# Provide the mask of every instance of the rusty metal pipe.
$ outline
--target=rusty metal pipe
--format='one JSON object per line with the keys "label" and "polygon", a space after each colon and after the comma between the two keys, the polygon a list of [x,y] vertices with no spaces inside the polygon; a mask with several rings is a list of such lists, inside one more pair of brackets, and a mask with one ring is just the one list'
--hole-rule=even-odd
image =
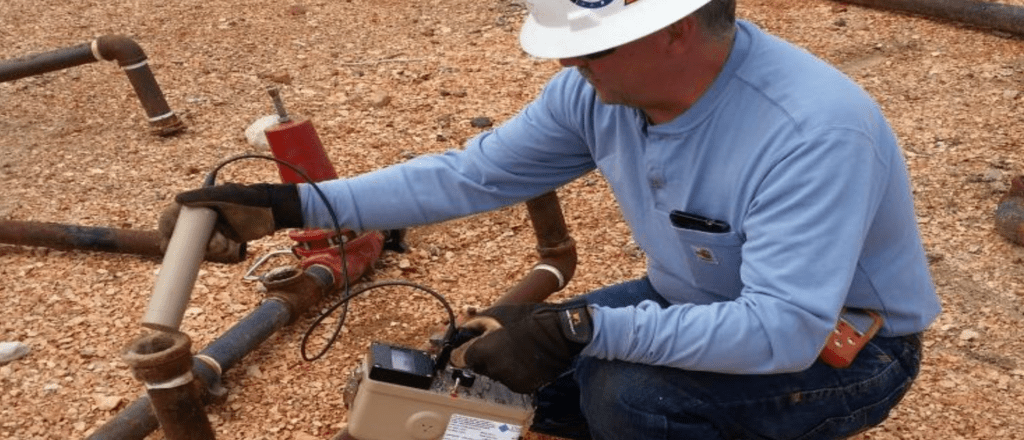
{"label": "rusty metal pipe", "polygon": [[541,302],[564,287],[571,279],[574,274],[577,262],[577,257],[575,241],[569,235],[561,209],[557,193],[553,191],[525,202],[537,240],[537,251],[541,259],[526,276],[495,301],[494,305],[533,303]]}
{"label": "rusty metal pipe", "polygon": [[165,437],[171,440],[213,440],[215,436],[211,425],[205,412],[197,379],[192,372],[191,340],[186,334],[174,332],[156,332],[141,336],[130,344],[123,354],[123,359],[132,368],[133,376],[144,383],[156,417]]}
{"label": "rusty metal pipe", "polygon": [[0,62],[0,83],[98,61],[116,61],[125,72],[142,105],[154,134],[169,136],[183,131],[185,127],[178,117],[169,107],[149,66],[147,57],[139,45],[128,37],[120,35],[106,35],[90,42],[71,47]]}
{"label": "rusty metal pipe", "polygon": [[[224,373],[239,363],[243,357],[258,347],[281,328],[290,323],[336,287],[335,274],[337,269],[315,264],[301,271],[287,267],[267,274],[261,281],[267,289],[267,300],[194,357],[192,363],[192,372],[205,386],[201,388],[201,400],[207,403],[223,396],[224,392],[221,386],[221,379]],[[131,404],[89,436],[86,440],[142,440],[158,427],[157,418],[149,395],[144,395]],[[368,234],[347,243],[346,248],[352,251],[348,256],[348,279],[353,282],[368,272],[380,251],[380,242],[378,238]]]}
{"label": "rusty metal pipe", "polygon": [[[157,230],[136,230],[81,226],[53,223],[0,220],[0,243],[24,246],[34,246],[65,250],[78,250],[133,254],[158,257],[163,256],[161,245],[163,238]],[[236,263],[246,260],[246,246],[238,243],[229,243],[224,248],[215,252],[208,250],[205,260],[222,263]]]}
{"label": "rusty metal pipe", "polygon": [[[263,303],[208,346],[191,360],[192,372],[202,385],[199,390],[201,400],[204,404],[225,397],[225,392],[221,384],[221,378],[228,370],[235,366],[249,353],[258,347],[288,322],[291,314],[290,307],[281,300],[274,298]],[[86,440],[143,440],[160,425],[151,397],[148,392],[132,403],[90,435]]]}
{"label": "rusty metal pipe", "polygon": [[300,315],[322,299],[329,292],[334,289],[335,279],[331,269],[321,265],[313,265],[304,270],[292,267],[286,267],[271,271],[260,281],[267,289],[267,296],[276,299],[288,306],[290,318],[289,324],[297,320]]}
{"label": "rusty metal pipe", "polygon": [[836,0],[841,2],[881,9],[893,10],[932,17],[971,25],[983,28],[993,29],[1017,35],[1024,35],[1024,7],[1013,5],[973,0]]}
{"label": "rusty metal pipe", "polygon": [[72,47],[54,50],[49,52],[36,54],[0,63],[0,82],[13,81],[22,78],[77,66],[97,61],[90,48],[89,42]]}
{"label": "rusty metal pipe", "polygon": [[1011,185],[1009,189],[1000,199],[994,216],[995,230],[1005,238],[1019,245],[1024,244],[1024,176],[1016,176],[1011,179]]}

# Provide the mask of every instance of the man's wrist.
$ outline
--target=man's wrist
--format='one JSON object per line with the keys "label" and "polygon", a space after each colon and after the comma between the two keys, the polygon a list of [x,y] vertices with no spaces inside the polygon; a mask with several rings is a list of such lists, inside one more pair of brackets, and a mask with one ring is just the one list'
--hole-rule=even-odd
{"label": "man's wrist", "polygon": [[563,335],[570,343],[579,344],[581,349],[590,343],[593,338],[593,322],[589,308],[585,303],[578,306],[561,308],[558,311],[559,323]]}
{"label": "man's wrist", "polygon": [[297,185],[293,184],[267,184],[266,190],[270,199],[275,227],[275,229],[294,228],[301,228],[305,226],[302,214],[302,206],[300,197],[298,191]]}

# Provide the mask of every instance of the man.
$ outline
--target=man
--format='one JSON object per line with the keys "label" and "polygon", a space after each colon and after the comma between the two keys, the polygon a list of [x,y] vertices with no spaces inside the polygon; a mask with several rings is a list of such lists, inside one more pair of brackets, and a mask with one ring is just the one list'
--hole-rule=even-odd
{"label": "man", "polygon": [[[922,333],[940,311],[917,228],[907,173],[896,139],[876,104],[848,78],[811,55],[735,18],[735,0],[532,0],[520,40],[531,55],[557,59],[564,66],[538,98],[505,124],[470,141],[465,150],[425,157],[357,177],[321,184],[345,228],[386,230],[437,222],[528,200],[560,186],[596,168],[607,179],[636,240],[648,256],[648,276],[593,292],[565,303],[495,307],[470,318],[463,326],[484,333],[458,349],[452,359],[521,392],[536,392],[537,410],[532,431],[578,439],[812,439],[845,437],[881,422],[906,392],[919,371]],[[228,185],[179,194],[177,202],[220,210],[225,233],[244,241],[283,227],[332,227],[325,206],[308,184],[292,185]],[[877,334],[864,345],[871,324],[882,324]],[[848,321],[860,330],[831,339],[834,330],[848,333]],[[263,217],[263,230],[249,227]]]}

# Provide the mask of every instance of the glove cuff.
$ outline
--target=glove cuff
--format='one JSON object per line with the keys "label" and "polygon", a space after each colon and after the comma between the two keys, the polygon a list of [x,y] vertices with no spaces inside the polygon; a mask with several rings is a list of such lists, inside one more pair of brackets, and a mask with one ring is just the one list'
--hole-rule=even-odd
{"label": "glove cuff", "polygon": [[266,190],[269,197],[273,215],[274,225],[276,230],[287,228],[300,228],[304,227],[304,220],[302,216],[302,208],[301,201],[296,184],[266,184]]}
{"label": "glove cuff", "polygon": [[593,335],[593,324],[591,314],[587,305],[580,306],[561,308],[557,310],[560,328],[563,335],[569,342],[579,344],[584,347],[591,342]]}

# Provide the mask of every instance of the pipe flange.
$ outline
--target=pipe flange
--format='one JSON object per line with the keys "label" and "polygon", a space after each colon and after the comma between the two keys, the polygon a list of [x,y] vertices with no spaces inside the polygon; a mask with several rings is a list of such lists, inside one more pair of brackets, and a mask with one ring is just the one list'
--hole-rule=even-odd
{"label": "pipe flange", "polygon": [[172,332],[154,332],[142,336],[133,341],[122,354],[122,358],[132,369],[134,378],[146,383],[166,383],[174,380],[192,371],[191,339],[185,334]]}

